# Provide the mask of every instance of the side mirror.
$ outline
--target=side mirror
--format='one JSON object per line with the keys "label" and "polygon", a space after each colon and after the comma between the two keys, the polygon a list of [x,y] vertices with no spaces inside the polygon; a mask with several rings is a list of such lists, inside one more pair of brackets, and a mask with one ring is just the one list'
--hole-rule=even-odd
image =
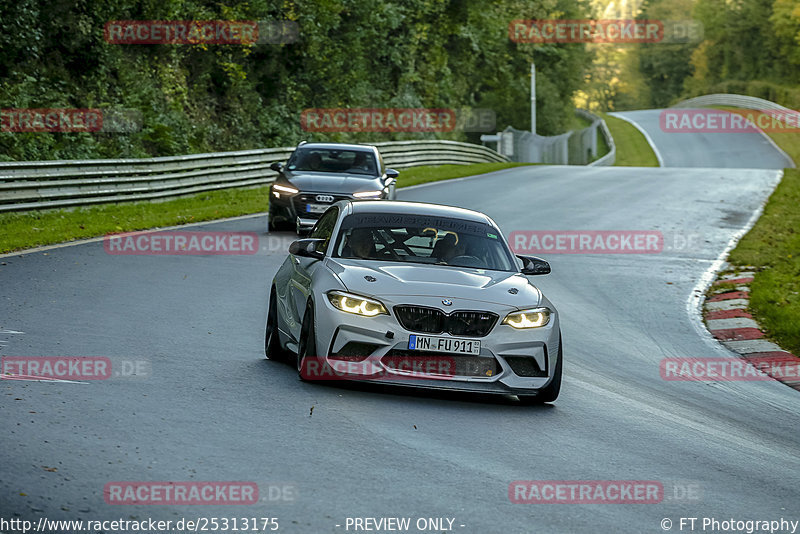
{"label": "side mirror", "polygon": [[392,178],[396,179],[399,175],[399,171],[389,168],[390,169],[386,169],[385,174],[387,178]]}
{"label": "side mirror", "polygon": [[289,253],[298,256],[311,258],[321,260],[324,258],[324,254],[316,250],[317,245],[323,243],[323,239],[310,238],[306,239],[302,239],[292,242],[289,248]]}
{"label": "side mirror", "polygon": [[277,172],[281,172],[283,169],[283,164],[278,162],[274,162],[270,165],[270,169]]}
{"label": "side mirror", "polygon": [[517,257],[521,259],[523,263],[523,267],[521,273],[525,275],[543,275],[551,273],[551,268],[548,262],[538,257],[517,255]]}

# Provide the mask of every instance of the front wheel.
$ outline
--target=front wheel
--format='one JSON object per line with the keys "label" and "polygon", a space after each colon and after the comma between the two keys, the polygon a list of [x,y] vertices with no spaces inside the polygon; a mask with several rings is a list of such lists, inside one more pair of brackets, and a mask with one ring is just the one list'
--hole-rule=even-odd
{"label": "front wheel", "polygon": [[559,395],[561,386],[562,378],[563,354],[562,347],[561,334],[559,337],[559,347],[554,375],[550,383],[539,391],[536,395],[518,395],[519,402],[524,405],[534,405],[551,402],[555,401]]}
{"label": "front wheel", "polygon": [[272,209],[269,209],[268,213],[268,217],[267,232],[286,230],[290,228],[289,224],[286,222],[276,218],[275,213]]}
{"label": "front wheel", "polygon": [[265,354],[266,358],[271,360],[282,361],[286,359],[286,352],[283,348],[280,343],[278,328],[277,309],[277,298],[273,287],[270,294],[268,313],[266,325],[265,338]]}
{"label": "front wheel", "polygon": [[313,302],[309,300],[303,320],[298,347],[297,358],[297,367],[298,375],[302,381],[309,380],[308,373],[308,359],[316,357],[316,340],[314,324],[314,311]]}

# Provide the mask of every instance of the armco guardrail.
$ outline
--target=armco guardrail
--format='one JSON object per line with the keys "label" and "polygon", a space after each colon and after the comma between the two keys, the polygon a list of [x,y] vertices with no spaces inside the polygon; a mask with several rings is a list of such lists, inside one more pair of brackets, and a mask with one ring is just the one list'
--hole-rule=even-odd
{"label": "armco guardrail", "polygon": [[[5,211],[81,206],[102,203],[153,199],[177,196],[219,189],[270,184],[277,174],[268,167],[273,162],[286,160],[295,147],[278,148],[143,159],[126,159],[20,162],[0,162],[0,212]],[[423,165],[462,164],[510,161],[505,157],[486,147],[461,142],[435,141],[408,141],[375,143],[383,155],[385,165],[399,169]]]}
{"label": "armco guardrail", "polygon": [[792,110],[770,101],[755,97],[745,95],[731,94],[709,94],[685,100],[671,106],[674,108],[686,108],[716,106],[728,106],[747,109],[770,111],[781,111],[788,112]]}
{"label": "armco guardrail", "polygon": [[609,149],[608,153],[602,157],[590,163],[589,166],[612,166],[615,164],[616,152],[616,145],[609,129],[606,123],[603,119],[600,119],[600,131],[604,138]]}
{"label": "armco guardrail", "polygon": [[[584,137],[588,132],[592,132],[595,137],[597,134],[598,130],[603,137],[609,149],[609,153],[587,164],[590,166],[613,166],[615,162],[616,152],[616,147],[613,139],[605,121],[600,117],[588,111],[581,109],[577,109],[576,114],[593,123],[581,132],[585,132]],[[596,138],[592,141],[595,147],[595,154],[597,151],[597,142]]]}
{"label": "armco guardrail", "polygon": [[[616,151],[613,139],[603,119],[587,111],[578,109],[575,114],[591,122],[589,127],[578,130],[574,130],[555,136],[543,136],[520,130],[515,129],[510,126],[498,134],[500,138],[499,146],[502,151],[514,161],[522,162],[541,163],[560,165],[576,165],[609,166],[614,164]],[[603,135],[609,147],[610,152],[598,160],[592,161],[597,155],[598,149],[597,137],[599,132]]]}

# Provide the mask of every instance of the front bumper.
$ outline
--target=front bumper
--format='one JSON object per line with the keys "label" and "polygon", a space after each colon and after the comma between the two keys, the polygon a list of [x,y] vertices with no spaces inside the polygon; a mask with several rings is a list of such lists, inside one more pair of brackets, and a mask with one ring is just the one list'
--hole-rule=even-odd
{"label": "front bumper", "polygon": [[[309,203],[306,198],[317,194],[302,192],[292,195],[281,193],[276,194],[275,190],[271,190],[270,197],[270,217],[277,222],[283,222],[295,225],[300,229],[310,229],[314,225],[322,214],[309,212],[305,209]],[[333,198],[339,200],[350,197],[343,195],[339,195]]]}
{"label": "front bumper", "polygon": [[[446,334],[427,334],[406,330],[397,319],[393,307],[398,304],[408,304],[407,300],[392,302],[381,299],[391,314],[372,317],[365,317],[343,312],[333,307],[323,294],[315,303],[317,346],[323,354],[317,355],[314,369],[323,370],[316,379],[345,380],[365,380],[410,387],[486,393],[534,395],[552,380],[559,351],[559,317],[554,309],[549,323],[544,327],[521,330],[500,323],[510,309],[480,303],[486,310],[499,314],[500,319],[485,337],[465,337]],[[446,338],[476,340],[481,341],[480,353],[474,356],[408,350],[411,335],[429,335]],[[438,297],[414,297],[414,305],[433,307],[442,300]],[[477,310],[475,301],[456,301],[452,310],[467,309]],[[315,379],[313,373],[306,378]]]}
{"label": "front bumper", "polygon": [[[298,230],[310,230],[323,213],[308,211],[308,204],[331,205],[337,201],[354,198],[350,195],[344,194],[334,194],[322,192],[315,192],[301,191],[295,194],[288,194],[279,192],[270,188],[270,214],[277,222],[285,222],[297,225]],[[324,202],[316,200],[317,195],[323,195],[328,198]]]}
{"label": "front bumper", "polygon": [[[321,216],[323,212],[308,212],[308,204],[332,205],[341,200],[351,200],[356,198],[350,194],[319,192],[301,191],[295,194],[289,194],[278,192],[270,187],[270,217],[277,222],[284,222],[295,225],[298,233],[311,230]],[[320,195],[328,197],[333,200],[320,201],[316,199]],[[384,199],[385,195],[379,198]]]}

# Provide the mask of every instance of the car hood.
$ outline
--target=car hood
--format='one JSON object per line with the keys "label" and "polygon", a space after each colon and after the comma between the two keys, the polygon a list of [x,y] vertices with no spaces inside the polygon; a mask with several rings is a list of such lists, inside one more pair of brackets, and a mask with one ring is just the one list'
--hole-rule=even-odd
{"label": "car hood", "polygon": [[[394,262],[341,259],[328,259],[328,265],[344,284],[347,290],[366,296],[417,296],[467,299],[520,308],[538,305],[541,301],[541,292],[520,273],[416,264],[402,264]],[[376,279],[371,282],[368,277]]]}
{"label": "car hood", "polygon": [[333,173],[293,173],[285,177],[301,192],[311,192],[334,193],[351,194],[354,192],[374,190],[380,190],[383,186],[379,178],[374,176],[341,174]]}

